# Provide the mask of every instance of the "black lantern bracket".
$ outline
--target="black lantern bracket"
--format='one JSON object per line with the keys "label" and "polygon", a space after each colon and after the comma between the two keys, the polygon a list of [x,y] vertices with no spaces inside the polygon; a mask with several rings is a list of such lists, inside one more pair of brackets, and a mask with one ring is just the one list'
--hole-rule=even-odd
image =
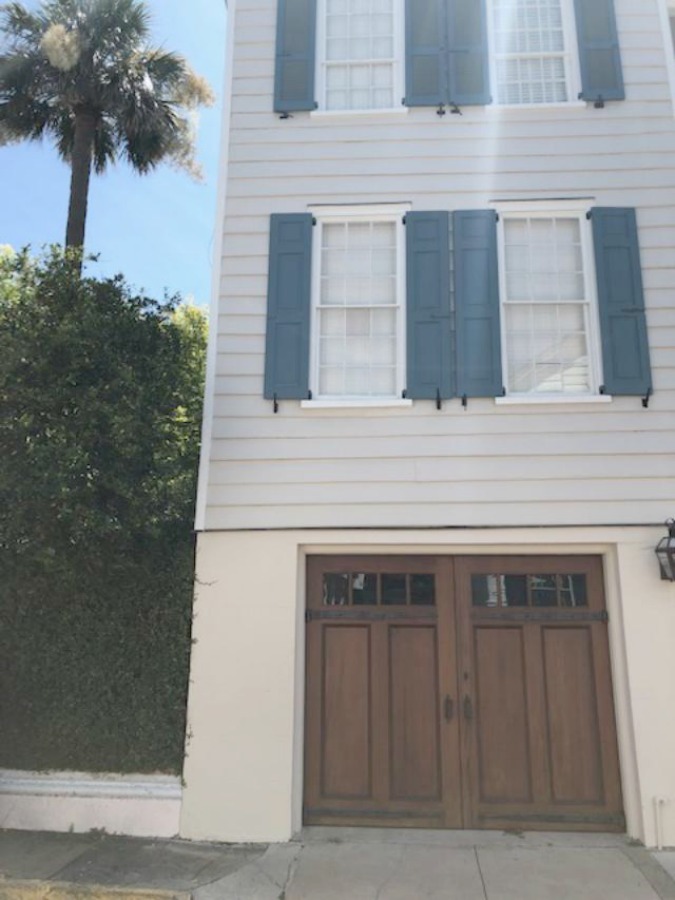
{"label": "black lantern bracket", "polygon": [[662,538],[655,549],[655,552],[659,563],[661,575],[661,579],[666,581],[675,582],[675,519],[671,518],[665,522],[668,531],[668,535]]}

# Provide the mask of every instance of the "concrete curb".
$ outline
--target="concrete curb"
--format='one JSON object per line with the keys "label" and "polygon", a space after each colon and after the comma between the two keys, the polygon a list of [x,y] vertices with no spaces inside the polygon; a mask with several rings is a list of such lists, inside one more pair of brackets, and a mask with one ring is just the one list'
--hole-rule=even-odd
{"label": "concrete curb", "polygon": [[0,875],[0,900],[191,900],[192,896],[191,892],[159,890],[155,889],[124,888],[94,885],[38,881],[4,880]]}

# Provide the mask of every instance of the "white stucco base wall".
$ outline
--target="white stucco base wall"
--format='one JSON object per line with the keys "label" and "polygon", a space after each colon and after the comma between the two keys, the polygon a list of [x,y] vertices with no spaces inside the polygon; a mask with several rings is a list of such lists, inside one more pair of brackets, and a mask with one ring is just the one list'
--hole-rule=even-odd
{"label": "white stucco base wall", "polygon": [[611,656],[627,833],[649,846],[675,845],[675,590],[675,585],[660,580],[653,549],[664,530],[646,527],[447,530],[214,532],[199,534],[193,653],[189,702],[187,754],[180,831],[185,838],[227,841],[287,841],[301,827],[304,697],[304,576],[306,555],[318,553],[496,554],[500,553],[599,554],[604,558]]}
{"label": "white stucco base wall", "polygon": [[95,775],[68,772],[38,773],[0,769],[0,828],[26,830],[85,833],[97,828],[108,833],[147,837],[173,837],[178,833],[181,798],[180,778],[170,776],[126,775]]}

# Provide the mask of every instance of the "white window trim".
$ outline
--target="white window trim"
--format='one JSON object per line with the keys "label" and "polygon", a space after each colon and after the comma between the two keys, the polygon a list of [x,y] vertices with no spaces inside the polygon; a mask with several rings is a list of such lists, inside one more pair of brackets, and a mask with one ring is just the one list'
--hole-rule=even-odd
{"label": "white window trim", "polygon": [[[406,248],[403,216],[411,209],[411,203],[401,204],[326,206],[308,206],[316,220],[312,240],[311,306],[310,325],[310,388],[313,400],[301,401],[301,408],[387,407],[412,405],[412,401],[404,399],[402,395],[406,385]],[[397,363],[395,395],[391,397],[377,397],[349,396],[330,398],[319,396],[318,307],[321,290],[321,268],[322,228],[324,224],[339,224],[351,222],[359,219],[370,222],[392,222],[396,225],[397,270],[396,296],[397,300],[397,330],[396,341]]]}
{"label": "white window trim", "polygon": [[[318,107],[316,111],[310,112],[310,116],[320,118],[324,116],[379,115],[402,114],[407,108],[395,106],[387,109],[380,108],[328,110],[326,106],[326,57],[327,35],[326,31],[327,11],[327,0],[317,0],[317,18],[315,76],[315,92],[318,99]],[[405,31],[404,0],[393,0],[394,32],[393,61],[393,82],[392,87],[394,104],[404,96],[405,48]]]}
{"label": "white window trim", "polygon": [[499,110],[544,109],[561,109],[587,107],[587,102],[579,99],[581,88],[581,79],[576,22],[573,0],[561,0],[561,9],[565,49],[564,56],[565,76],[569,96],[566,102],[515,104],[500,104],[497,99],[496,48],[493,21],[493,0],[486,0],[490,90],[492,95],[492,103],[485,107]]}
{"label": "white window trim", "polygon": [[533,392],[523,393],[509,392],[505,397],[494,400],[499,405],[593,402],[610,403],[611,396],[599,394],[602,381],[601,335],[596,283],[595,255],[591,227],[587,214],[590,208],[588,201],[562,200],[549,203],[508,202],[494,205],[499,217],[497,238],[500,309],[500,324],[503,380],[506,385],[509,379],[505,320],[506,276],[504,234],[504,219],[509,218],[549,218],[574,216],[579,220],[584,277],[584,284],[588,313],[587,319],[590,386],[587,392],[577,394]]}
{"label": "white window trim", "polygon": [[673,41],[670,24],[671,15],[675,17],[675,0],[659,0],[658,6],[664,43],[664,48],[667,72],[670,86],[671,100],[673,107],[673,113],[675,116],[675,49],[673,46]]}

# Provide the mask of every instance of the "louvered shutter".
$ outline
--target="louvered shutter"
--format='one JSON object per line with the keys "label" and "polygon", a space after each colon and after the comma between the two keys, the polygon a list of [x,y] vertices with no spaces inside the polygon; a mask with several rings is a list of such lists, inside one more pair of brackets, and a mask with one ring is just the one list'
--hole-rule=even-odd
{"label": "louvered shutter", "polygon": [[498,276],[496,212],[490,210],[456,211],[453,216],[457,376],[457,394],[462,397],[492,397],[501,395],[503,391],[500,333],[500,310]]}
{"label": "louvered shutter", "polygon": [[459,106],[468,105],[485,105],[491,102],[489,82],[488,46],[486,8],[484,0],[448,0],[448,34],[449,100]]}
{"label": "louvered shutter", "polygon": [[273,214],[271,218],[264,397],[271,399],[304,399],[308,397],[309,381],[311,267],[312,216],[308,214]]}
{"label": "louvered shutter", "polygon": [[448,102],[447,42],[447,19],[446,0],[405,0],[406,57],[406,92],[405,103],[409,106],[432,106]]}
{"label": "louvered shutter", "polygon": [[452,355],[449,215],[446,211],[407,213],[406,220],[407,270],[407,397],[414,399],[450,398],[455,396],[452,373]]}
{"label": "louvered shutter", "polygon": [[594,239],[604,376],[604,391],[609,394],[646,396],[652,385],[643,290],[635,210],[631,208],[595,208],[590,212]]}
{"label": "louvered shutter", "polygon": [[581,98],[588,101],[609,100],[624,100],[625,95],[614,5],[614,0],[575,0],[575,9],[582,85]]}
{"label": "louvered shutter", "polygon": [[275,79],[274,111],[282,113],[311,110],[316,108],[314,89],[316,29],[316,0],[278,0]]}

